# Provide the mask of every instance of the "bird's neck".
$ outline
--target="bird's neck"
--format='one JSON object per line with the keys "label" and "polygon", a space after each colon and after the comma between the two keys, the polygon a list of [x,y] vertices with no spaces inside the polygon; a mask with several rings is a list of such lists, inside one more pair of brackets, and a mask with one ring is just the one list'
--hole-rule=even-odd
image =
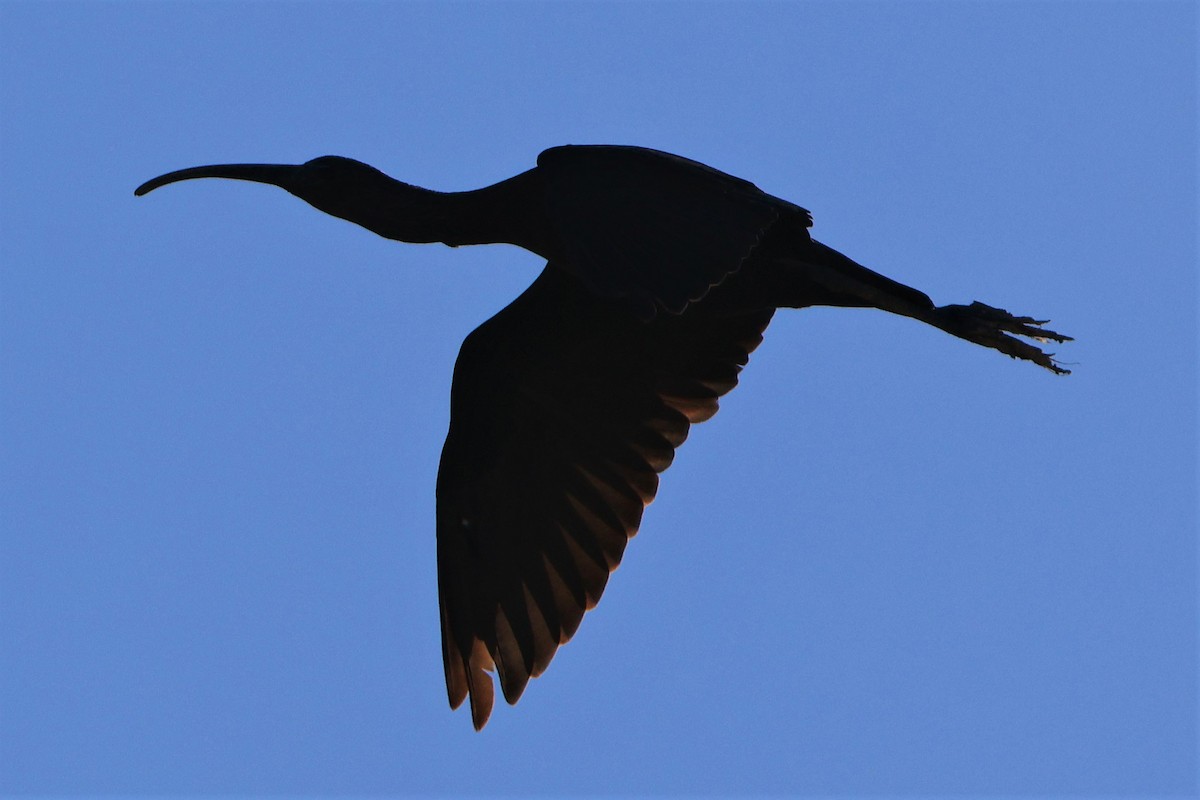
{"label": "bird's neck", "polygon": [[412,243],[440,242],[451,246],[504,243],[517,245],[550,259],[550,232],[545,229],[544,192],[541,179],[534,169],[500,183],[477,190],[458,192],[439,192],[407,184],[385,177],[386,183],[381,183],[356,197],[355,207],[346,214],[333,212],[386,238]]}

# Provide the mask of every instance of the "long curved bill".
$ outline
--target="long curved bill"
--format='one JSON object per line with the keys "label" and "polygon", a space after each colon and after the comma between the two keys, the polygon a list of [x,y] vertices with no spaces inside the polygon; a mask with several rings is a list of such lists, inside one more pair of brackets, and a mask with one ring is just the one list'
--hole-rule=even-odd
{"label": "long curved bill", "polygon": [[249,181],[270,184],[289,190],[299,166],[290,165],[253,164],[225,164],[193,167],[170,172],[145,182],[134,191],[135,196],[142,196],[162,186],[179,181],[201,178],[222,178]]}

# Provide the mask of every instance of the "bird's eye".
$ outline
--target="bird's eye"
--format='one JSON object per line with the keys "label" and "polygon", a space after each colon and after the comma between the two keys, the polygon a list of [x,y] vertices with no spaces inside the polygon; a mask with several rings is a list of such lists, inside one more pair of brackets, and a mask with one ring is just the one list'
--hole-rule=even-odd
{"label": "bird's eye", "polygon": [[306,162],[296,177],[308,191],[332,192],[340,182],[336,179],[345,173],[345,160],[335,156],[322,156]]}

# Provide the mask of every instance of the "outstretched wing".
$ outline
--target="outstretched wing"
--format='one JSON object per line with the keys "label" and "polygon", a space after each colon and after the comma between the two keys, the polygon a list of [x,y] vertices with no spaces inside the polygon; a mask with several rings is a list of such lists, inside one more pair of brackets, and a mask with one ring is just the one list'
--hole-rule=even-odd
{"label": "outstretched wing", "polygon": [[574,277],[549,264],[528,291],[466,338],[454,371],[450,428],[441,459],[437,485],[438,574],[444,662],[450,705],[456,709],[469,694],[475,729],[484,727],[493,705],[493,682],[487,671],[496,669],[506,701],[515,704],[529,680],[545,670],[557,648],[574,634],[585,611],[594,607],[657,489],[658,474],[667,468],[691,425],[715,414],[719,397],[736,386],[738,373],[760,340],[774,309],[723,313],[700,304],[684,316],[661,314],[648,324],[632,317],[619,304],[600,301]]}
{"label": "outstretched wing", "polygon": [[808,211],[761,191],[753,184],[694,161],[638,146],[560,146],[544,151],[538,158],[539,171],[544,175],[549,205],[547,211],[565,256],[559,266],[575,275],[599,297],[620,298],[644,320],[652,317],[661,309],[677,314],[739,269],[766,231],[782,216],[789,216],[803,225],[812,224]]}

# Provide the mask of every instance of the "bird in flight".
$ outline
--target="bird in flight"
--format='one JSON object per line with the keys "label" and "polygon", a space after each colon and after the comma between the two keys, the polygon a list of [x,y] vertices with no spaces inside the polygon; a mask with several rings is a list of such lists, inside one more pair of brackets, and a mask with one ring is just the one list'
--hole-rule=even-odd
{"label": "bird in flight", "polygon": [[924,293],[884,277],[810,237],[810,211],[701,163],[651,149],[627,146],[560,146],[542,152],[535,168],[481,190],[443,193],[409,185],[353,159],[326,155],[299,165],[241,164],[202,166],[167,173],[136,188],[138,197],[169,183],[196,178],[226,178],[277,185],[320,210],[397,241],[450,245],[510,243],[546,258],[547,265],[529,288],[465,339],[453,372],[450,422],[436,483],[437,560],[443,659],[450,706],[457,709],[468,696],[475,730],[485,726],[494,702],[493,670],[508,704],[516,703],[530,678],[540,675],[597,601],[658,488],[658,475],[668,467],[691,426],[714,415],[778,308],[827,306],[875,308],[919,320],[951,334],[1063,375],[1069,372],[1029,341],[1070,341],[1038,321],[983,304],[935,306]]}

